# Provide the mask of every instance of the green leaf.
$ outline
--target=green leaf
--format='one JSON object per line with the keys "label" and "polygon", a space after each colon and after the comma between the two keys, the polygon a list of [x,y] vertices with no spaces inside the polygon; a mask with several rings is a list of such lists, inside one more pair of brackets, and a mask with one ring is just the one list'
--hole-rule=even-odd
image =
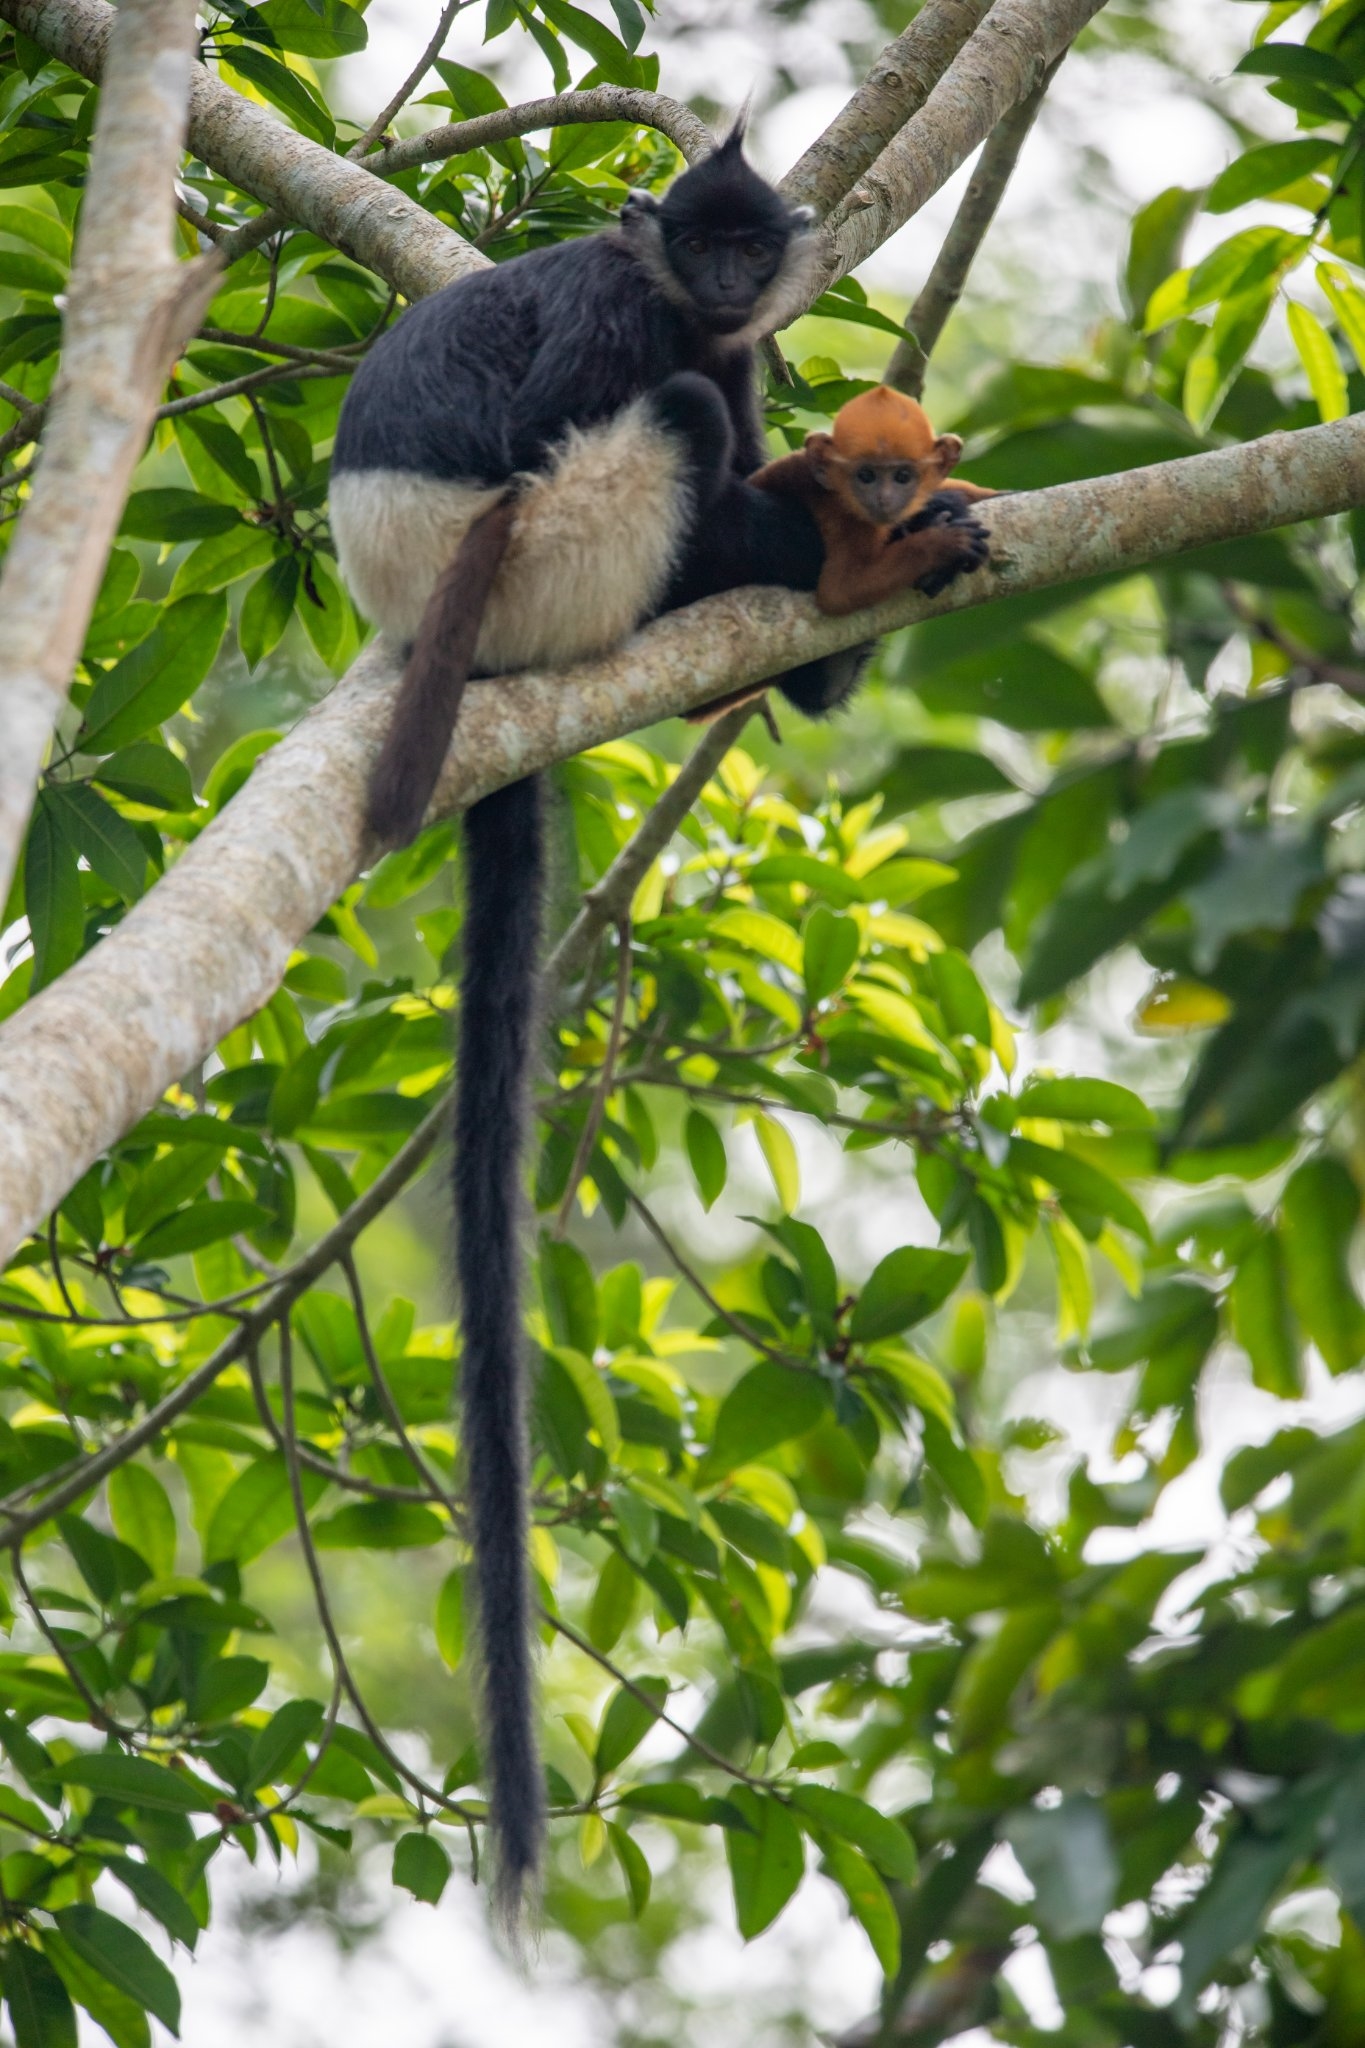
{"label": "green leaf", "polygon": [[704,1208],[709,1211],[725,1187],[728,1174],[728,1163],[724,1141],[714,1122],[696,1107],[689,1109],[685,1123],[685,1141],[689,1160]]}
{"label": "green leaf", "polygon": [[747,1822],[751,1832],[727,1831],[726,1846],[739,1930],[745,1941],[751,1940],[771,1925],[798,1887],[805,1869],[801,1832],[784,1804],[747,1786],[735,1786],[728,1796]]}
{"label": "green leaf", "polygon": [[84,932],[84,909],[76,847],[66,831],[64,814],[45,788],[38,795],[26,842],[25,869],[25,900],[34,952],[31,986],[35,992],[57,977],[79,956]]}
{"label": "green leaf", "polygon": [[1044,1181],[1056,1189],[1064,1200],[1072,1199],[1081,1209],[1111,1218],[1144,1239],[1150,1235],[1145,1215],[1132,1197],[1109,1176],[1085,1160],[1054,1147],[1041,1145],[1016,1136],[1010,1140],[1009,1162],[1018,1171]]}
{"label": "green leaf", "polygon": [[917,1856],[913,1842],[902,1827],[853,1794],[817,1785],[802,1785],[792,1791],[791,1802],[795,1809],[829,1832],[858,1847],[884,1874],[906,1884],[913,1882],[917,1872]]}
{"label": "green leaf", "polygon": [[1035,1909],[1041,1924],[1051,1937],[1063,1942],[1099,1930],[1116,1897],[1119,1871],[1104,1810],[1097,1800],[1081,1795],[1070,1795],[1053,1808],[1020,1808],[1006,1818],[1007,1837],[1036,1891]]}
{"label": "green leaf", "polygon": [[895,1908],[883,1882],[869,1862],[845,1842],[837,1839],[828,1842],[824,1849],[826,1870],[843,1892],[855,1917],[867,1935],[881,1969],[888,1980],[894,1979],[899,1968],[901,1955],[901,1928]]}
{"label": "green leaf", "polygon": [[125,745],[178,711],[195,692],[213,664],[228,618],[225,598],[204,594],[187,597],[167,606],[152,634],[100,677],[86,705],[78,743],[84,752],[104,751]]}
{"label": "green leaf", "polygon": [[111,1751],[86,1754],[53,1765],[52,1774],[61,1784],[83,1786],[121,1807],[135,1807],[141,1810],[180,1813],[212,1811],[219,1795],[185,1771],[155,1764],[145,1759]]}
{"label": "green leaf", "polygon": [[350,1503],[314,1526],[314,1543],[320,1549],[356,1549],[389,1550],[427,1547],[442,1540],[447,1533],[447,1525],[430,1509],[420,1504],[400,1501],[374,1500]]}
{"label": "green leaf", "polygon": [[724,910],[709,920],[709,935],[714,938],[725,940],[798,974],[802,971],[803,951],[801,939],[791,926],[766,911],[737,907]]}
{"label": "green leaf", "polygon": [[1160,193],[1134,216],[1124,277],[1124,298],[1130,316],[1134,321],[1140,321],[1157,286],[1177,267],[1186,231],[1199,209],[1203,196],[1200,191],[1173,186]]}
{"label": "green leaf", "polygon": [[249,1792],[277,1780],[299,1753],[305,1743],[315,1738],[323,1726],[324,1710],[320,1703],[305,1698],[285,1702],[254,1736],[245,1769],[243,1789]]}
{"label": "green leaf", "polygon": [[1336,152],[1337,145],[1328,138],[1315,137],[1256,146],[1240,155],[1215,179],[1204,200],[1208,213],[1225,213],[1251,201],[1277,192],[1315,170]]}
{"label": "green leaf", "polygon": [[636,1682],[640,1690],[648,1694],[657,1704],[653,1707],[623,1686],[613,1695],[603,1716],[596,1748],[595,1764],[599,1776],[608,1775],[630,1756],[654,1725],[657,1718],[657,1710],[667,1699],[669,1687],[665,1678],[642,1678]]}
{"label": "green leaf", "polygon": [[608,1654],[632,1619],[640,1583],[631,1567],[620,1553],[614,1550],[609,1553],[598,1580],[589,1609],[587,1632],[590,1640],[601,1653]]}
{"label": "green leaf", "polygon": [[1337,1158],[1322,1156],[1303,1163],[1291,1176],[1284,1190],[1281,1231],[1291,1297],[1301,1322],[1333,1374],[1342,1374],[1357,1365],[1365,1354],[1365,1312],[1355,1293],[1348,1255],[1361,1210],[1358,1192],[1347,1168]]}
{"label": "green leaf", "polygon": [[361,51],[366,47],[368,38],[367,26],[362,13],[342,0],[270,0],[258,12],[279,47],[304,56],[326,59]]}
{"label": "green leaf", "polygon": [[621,1448],[620,1422],[615,1402],[602,1374],[588,1357],[570,1347],[556,1345],[550,1354],[569,1376],[582,1403],[590,1425],[595,1428],[608,1459],[614,1461],[619,1457]]}
{"label": "green leaf", "polygon": [[170,591],[172,601],[190,594],[219,591],[255,570],[266,568],[276,557],[280,544],[274,533],[239,522],[230,529],[204,540],[185,557],[177,569]]}
{"label": "green leaf", "polygon": [[842,985],[860,953],[861,936],[855,919],[839,915],[823,907],[816,907],[808,917],[803,936],[804,974],[808,1006],[812,1008]]}
{"label": "green leaf", "polygon": [[64,831],[94,873],[130,903],[142,895],[148,864],[148,851],[132,826],[88,784],[79,783],[49,785],[46,794],[60,814]]}
{"label": "green leaf", "polygon": [[335,125],[328,110],[298,75],[275,58],[247,43],[235,42],[225,48],[222,62],[252,85],[298,129],[329,149],[335,141]]}
{"label": "green leaf", "polygon": [[856,1343],[868,1343],[893,1335],[927,1317],[944,1302],[963,1275],[969,1262],[967,1254],[904,1246],[881,1260],[861,1291],[849,1324],[849,1334]]}
{"label": "green leaf", "polygon": [[646,84],[640,63],[606,27],[584,11],[565,0],[537,0],[538,10],[558,32],[588,52],[609,83],[626,86]]}
{"label": "green leaf", "polygon": [[78,2048],[76,2017],[68,1991],[45,1955],[25,1943],[9,1943],[0,1950],[0,1973],[17,2048]]}
{"label": "green leaf", "polygon": [[238,620],[238,642],[249,669],[254,670],[278,643],[293,614],[300,574],[298,562],[293,556],[280,556],[252,585],[243,603]]}
{"label": "green leaf", "polygon": [[[648,1903],[652,1882],[649,1864],[643,1852],[624,1828],[615,1822],[607,1822],[607,1833],[627,1887],[633,1917],[638,1918]],[[619,12],[620,0],[614,0]]]}
{"label": "green leaf", "polygon": [[170,1576],[175,1570],[177,1535],[175,1514],[164,1486],[146,1465],[130,1462],[116,1468],[107,1482],[111,1518],[118,1537],[148,1562],[154,1576]]}
{"label": "green leaf", "polygon": [[412,1831],[401,1836],[395,1848],[392,1874],[394,1884],[407,1890],[419,1901],[434,1905],[438,1903],[451,1873],[450,1857],[442,1844],[429,1832]]}
{"label": "green leaf", "polygon": [[1286,307],[1290,333],[1305,371],[1321,419],[1325,423],[1346,417],[1351,411],[1346,379],[1335,344],[1317,316],[1306,306],[1291,300]]}
{"label": "green leaf", "polygon": [[[234,1480],[215,1508],[205,1539],[205,1558],[210,1563],[232,1559],[243,1564],[266,1550],[294,1525],[294,1511],[284,1457],[272,1452],[254,1460]],[[305,1470],[300,1477],[306,1499],[316,1499],[323,1483],[320,1475]]]}
{"label": "green leaf", "polygon": [[758,1458],[765,1452],[815,1427],[826,1413],[827,1397],[823,1384],[815,1375],[765,1360],[751,1369],[728,1393],[718,1412],[713,1441],[703,1461],[707,1473],[723,1473]]}
{"label": "green leaf", "polygon": [[463,1657],[466,1638],[465,1605],[465,1571],[457,1567],[446,1576],[437,1598],[434,1627],[438,1650],[447,1667],[452,1671],[458,1669]]}
{"label": "green leaf", "polygon": [[131,538],[175,543],[230,532],[241,523],[238,508],[219,502],[196,491],[175,487],[166,487],[135,492],[128,498],[120,526],[120,534]]}
{"label": "green leaf", "polygon": [[589,1263],[575,1245],[543,1235],[539,1255],[539,1275],[546,1314],[555,1340],[591,1358],[598,1345],[599,1317],[595,1281]]}
{"label": "green leaf", "polygon": [[96,778],[100,783],[133,801],[161,810],[188,811],[193,807],[193,786],[187,766],[165,746],[151,741],[139,741],[108,756],[96,769]]}
{"label": "green leaf", "polygon": [[1156,1118],[1141,1098],[1125,1087],[1109,1080],[1067,1077],[1032,1079],[1021,1091],[1015,1102],[1017,1116],[1087,1124],[1102,1123],[1114,1130],[1151,1127]]}
{"label": "green leaf", "polygon": [[755,1134],[772,1178],[776,1194],[784,1213],[790,1215],[800,1203],[800,1170],[794,1143],[786,1127],[768,1114],[760,1113],[754,1119]]}
{"label": "green leaf", "polygon": [[105,1860],[105,1868],[124,1885],[138,1902],[159,1921],[176,1940],[193,1951],[201,1931],[199,1923],[179,1890],[154,1866],[128,1857],[110,1855]]}
{"label": "green leaf", "polygon": [[78,1956],[127,1996],[134,1999],[178,2039],[180,2012],[180,1993],[174,1977],[139,1934],[93,1904],[79,1904],[60,1910],[55,1916],[62,1933]]}
{"label": "green leaf", "polygon": [[254,1203],[236,1200],[205,1200],[197,1202],[154,1225],[136,1242],[135,1255],[139,1261],[148,1261],[185,1254],[243,1232],[249,1232],[268,1220],[267,1212]]}
{"label": "green leaf", "polygon": [[114,2044],[114,2048],[151,2048],[151,2028],[146,2013],[138,2002],[115,1988],[103,1975],[89,1966],[54,1927],[44,1935],[44,1948],[75,2002],[88,2013]]}
{"label": "green leaf", "polygon": [[1304,1391],[1295,1320],[1290,1303],[1285,1263],[1278,1235],[1272,1231],[1261,1234],[1239,1262],[1230,1297],[1234,1334],[1251,1360],[1254,1385],[1283,1399],[1298,1399]]}

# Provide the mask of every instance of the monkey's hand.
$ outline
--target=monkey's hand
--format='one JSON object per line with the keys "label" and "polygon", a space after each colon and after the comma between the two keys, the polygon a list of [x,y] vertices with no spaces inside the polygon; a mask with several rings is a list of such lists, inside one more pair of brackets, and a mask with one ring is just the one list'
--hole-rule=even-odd
{"label": "monkey's hand", "polygon": [[933,495],[912,519],[893,531],[892,541],[915,535],[926,558],[924,571],[913,579],[913,587],[931,597],[939,594],[960,575],[971,573],[990,560],[989,532],[974,515],[976,506],[960,492],[946,489]]}

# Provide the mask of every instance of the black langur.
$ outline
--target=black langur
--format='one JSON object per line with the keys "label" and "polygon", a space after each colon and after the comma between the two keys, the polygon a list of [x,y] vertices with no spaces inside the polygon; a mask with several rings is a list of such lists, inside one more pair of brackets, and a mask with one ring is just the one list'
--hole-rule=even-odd
{"label": "black langur", "polygon": [[[808,209],[793,209],[745,162],[738,129],[713,154],[681,175],[663,198],[631,193],[615,229],[524,255],[463,279],[413,306],[360,364],[341,412],[332,465],[331,519],[343,575],[360,609],[408,654],[391,728],[370,786],[369,824],[381,839],[404,842],[418,831],[446,752],[466,678],[576,661],[609,651],[658,611],[753,581],[814,590],[823,562],[819,530],[807,507],[743,482],[764,460],[753,346],[802,307],[815,252]],[[464,819],[466,893],[455,1128],[455,1238],[462,1311],[462,1437],[479,1610],[484,1732],[501,1904],[512,1917],[540,1865],[544,1798],[534,1728],[526,1538],[527,1455],[519,1258],[520,1156],[534,1021],[542,865],[539,785],[533,777],[483,798]],[[858,661],[836,656],[778,679],[791,700],[812,713],[834,708],[856,683]]]}

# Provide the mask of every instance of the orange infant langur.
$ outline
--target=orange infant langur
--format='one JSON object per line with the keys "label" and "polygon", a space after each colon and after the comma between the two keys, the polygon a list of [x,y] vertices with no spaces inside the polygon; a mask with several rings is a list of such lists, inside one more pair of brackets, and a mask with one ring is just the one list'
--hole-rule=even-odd
{"label": "orange infant langur", "polygon": [[835,417],[831,433],[810,433],[802,450],[768,464],[749,479],[755,487],[801,498],[815,518],[824,544],[825,562],[815,594],[818,609],[833,616],[852,613],[910,587],[935,596],[956,578],[989,560],[989,536],[971,509],[993,492],[949,475],[963,452],[958,435],[937,435],[919,403],[883,385],[847,403]]}

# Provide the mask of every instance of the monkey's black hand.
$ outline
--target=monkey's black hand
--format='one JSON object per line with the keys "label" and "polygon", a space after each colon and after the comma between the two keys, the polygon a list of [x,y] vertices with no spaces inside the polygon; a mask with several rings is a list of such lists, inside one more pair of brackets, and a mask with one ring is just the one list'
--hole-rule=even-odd
{"label": "monkey's black hand", "polygon": [[936,597],[959,576],[971,573],[990,561],[989,531],[975,516],[976,506],[958,493],[944,490],[930,498],[917,516],[906,524],[905,532],[935,530],[942,543],[942,558],[916,580],[914,587],[923,594]]}

